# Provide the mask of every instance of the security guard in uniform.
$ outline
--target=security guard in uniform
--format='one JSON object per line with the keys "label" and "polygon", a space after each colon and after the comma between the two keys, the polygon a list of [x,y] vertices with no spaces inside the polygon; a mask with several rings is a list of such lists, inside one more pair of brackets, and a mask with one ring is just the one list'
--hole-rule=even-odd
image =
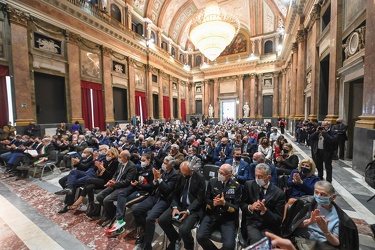
{"label": "security guard in uniform", "polygon": [[210,180],[207,187],[206,196],[206,208],[205,215],[199,227],[197,234],[197,240],[204,250],[211,249],[218,249],[210,239],[211,233],[215,230],[220,230],[222,239],[223,246],[222,249],[235,249],[235,241],[237,233],[239,214],[239,206],[241,199],[241,188],[239,183],[232,178],[232,166],[228,164],[224,164],[220,167],[218,177]]}

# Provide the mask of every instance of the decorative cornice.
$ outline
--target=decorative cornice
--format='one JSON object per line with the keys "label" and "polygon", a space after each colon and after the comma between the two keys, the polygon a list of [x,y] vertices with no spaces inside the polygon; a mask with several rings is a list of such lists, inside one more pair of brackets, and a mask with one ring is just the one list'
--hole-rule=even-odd
{"label": "decorative cornice", "polygon": [[78,45],[78,44],[82,39],[83,38],[79,35],[75,33],[71,32],[67,30],[65,32],[66,39],[68,43],[70,43]]}
{"label": "decorative cornice", "polygon": [[114,51],[110,48],[103,46],[101,46],[101,49],[104,56],[110,56],[113,52]]}
{"label": "decorative cornice", "polygon": [[17,9],[12,6],[8,4],[7,6],[6,4],[6,10],[8,13],[9,17],[9,21],[12,23],[18,24],[22,26],[27,27],[28,23],[30,17],[29,14]]}
{"label": "decorative cornice", "polygon": [[306,29],[303,28],[303,29],[298,30],[297,33],[296,41],[299,43],[304,42],[306,38]]}

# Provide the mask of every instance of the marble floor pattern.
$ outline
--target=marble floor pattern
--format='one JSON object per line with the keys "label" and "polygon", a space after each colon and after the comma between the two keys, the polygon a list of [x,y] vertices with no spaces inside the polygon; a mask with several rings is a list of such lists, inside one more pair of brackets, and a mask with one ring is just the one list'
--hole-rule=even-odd
{"label": "marble floor pattern", "polygon": [[[54,192],[60,190],[58,179],[65,175],[56,171],[49,173],[41,180],[37,178],[30,178],[26,180],[15,181],[15,178],[7,178],[0,170],[0,229],[0,249],[4,250],[23,249],[104,249],[137,249],[135,241],[127,238],[126,233],[115,238],[109,238],[105,236],[105,229],[96,225],[96,221],[89,218],[81,211],[69,211],[63,215],[56,212],[63,206],[63,197],[54,195]],[[363,176],[352,170],[350,160],[333,162],[333,184],[338,193],[337,203],[341,206],[348,215],[354,219],[360,234],[360,250],[375,250],[375,242],[369,224],[375,224],[375,198],[369,202],[366,201],[375,194],[375,190],[366,184]],[[163,248],[164,235],[161,229],[157,226],[153,248],[158,250]],[[298,156],[302,158],[309,157],[310,149],[304,146],[296,145],[290,136],[286,135],[298,151]]]}

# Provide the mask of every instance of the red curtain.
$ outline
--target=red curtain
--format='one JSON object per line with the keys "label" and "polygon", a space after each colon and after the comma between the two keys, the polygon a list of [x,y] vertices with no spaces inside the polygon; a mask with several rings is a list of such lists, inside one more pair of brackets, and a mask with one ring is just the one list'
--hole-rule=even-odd
{"label": "red curtain", "polygon": [[146,94],[145,92],[135,91],[135,105],[136,115],[139,116],[140,116],[140,104],[142,104],[142,111],[143,121],[145,121],[148,117],[146,102]]}
{"label": "red curtain", "polygon": [[181,113],[182,121],[184,122],[186,119],[186,111],[185,100],[181,100]]}
{"label": "red curtain", "polygon": [[163,96],[163,114],[166,121],[168,121],[170,118],[170,106],[169,97],[165,96]]}
{"label": "red curtain", "polygon": [[[93,83],[85,81],[81,81],[82,105],[83,118],[85,122],[85,127],[91,129],[94,127],[98,127],[102,130],[106,129],[105,128],[104,113],[104,109],[102,93],[102,84]],[[94,117],[94,125],[92,121]],[[91,90],[92,92],[92,99],[91,96]],[[92,102],[92,107],[91,105]]]}
{"label": "red curtain", "polygon": [[2,66],[0,66],[0,105],[1,109],[0,114],[0,126],[2,127],[8,123],[9,119],[9,111],[7,93],[6,80],[6,76],[10,75],[9,74],[9,72],[8,67]]}

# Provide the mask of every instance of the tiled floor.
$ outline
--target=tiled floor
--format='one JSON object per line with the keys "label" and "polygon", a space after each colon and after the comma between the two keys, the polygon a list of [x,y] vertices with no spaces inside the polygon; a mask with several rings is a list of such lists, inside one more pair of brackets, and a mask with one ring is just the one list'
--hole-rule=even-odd
{"label": "tiled floor", "polygon": [[[123,235],[116,238],[107,238],[104,234],[104,229],[96,225],[96,221],[88,218],[84,213],[71,211],[61,215],[56,212],[63,206],[62,197],[54,195],[55,191],[60,190],[58,180],[62,175],[56,172],[45,176],[42,180],[31,178],[27,180],[16,181],[12,178],[7,178],[0,170],[0,229],[0,249],[4,250],[23,249],[124,249],[132,249],[137,248],[133,240],[129,240]],[[351,169],[351,161],[335,161],[333,167],[334,186],[338,193],[337,202],[356,223],[360,234],[361,249],[375,249],[375,245],[369,225],[375,223],[375,199],[369,202],[366,200],[375,194],[375,190],[366,184],[363,177]],[[164,237],[162,232],[158,226],[153,249],[162,249]],[[294,144],[297,149],[300,158],[309,157],[310,149],[303,146],[299,147]]]}

